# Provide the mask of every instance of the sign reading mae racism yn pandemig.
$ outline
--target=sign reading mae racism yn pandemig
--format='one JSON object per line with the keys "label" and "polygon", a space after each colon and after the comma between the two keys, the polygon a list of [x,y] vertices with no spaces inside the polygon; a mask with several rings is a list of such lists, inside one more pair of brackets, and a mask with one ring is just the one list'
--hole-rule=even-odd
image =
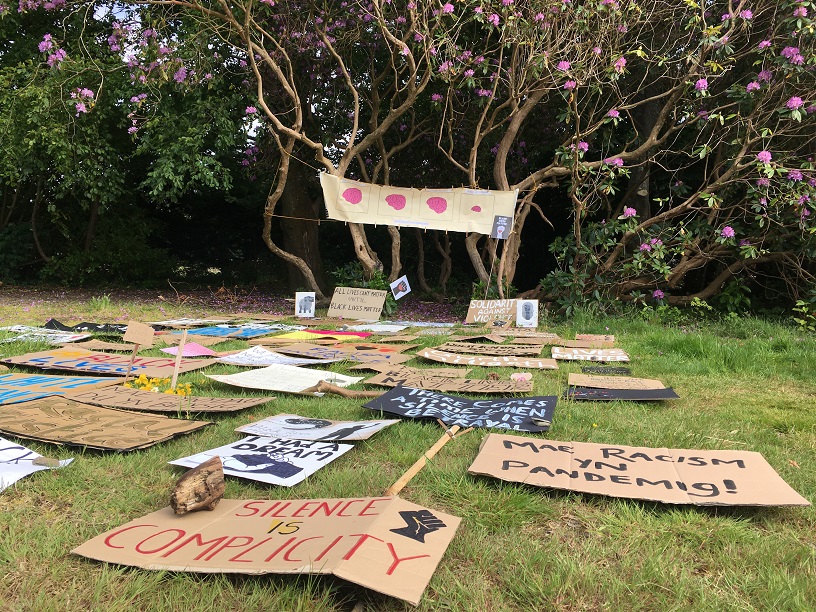
{"label": "sign reading mae racism yn pandemig", "polygon": [[101,561],[158,570],[216,573],[266,574],[330,574],[416,605],[460,524],[460,518],[414,504],[397,497],[296,500],[243,500],[223,499],[213,511],[175,515],[170,507],[146,515],[100,535],[74,549],[73,553]]}

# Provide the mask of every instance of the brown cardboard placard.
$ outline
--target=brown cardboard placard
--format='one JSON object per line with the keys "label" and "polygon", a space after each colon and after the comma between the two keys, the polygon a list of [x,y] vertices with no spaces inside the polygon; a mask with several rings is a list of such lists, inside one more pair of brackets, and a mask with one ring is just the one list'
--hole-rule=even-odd
{"label": "brown cardboard placard", "polygon": [[466,342],[472,342],[472,341],[484,339],[495,343],[500,344],[504,341],[505,337],[496,333],[487,333],[485,334],[461,336],[451,336],[451,341]]}
{"label": "brown cardboard placard", "polygon": [[[200,345],[208,347],[217,344],[233,340],[233,338],[195,335],[195,342]],[[156,339],[168,345],[176,345],[181,343],[182,338],[182,334],[165,333],[156,335]]]}
{"label": "brown cardboard placard", "polygon": [[419,336],[416,334],[400,334],[402,335],[386,336],[382,336],[379,341],[381,343],[399,343],[410,342],[416,340]]}
{"label": "brown cardboard placard", "polygon": [[[248,340],[248,344],[255,346],[257,345],[268,346],[288,345],[303,344],[303,338],[279,337],[274,336],[270,337],[256,338]],[[309,339],[309,344],[315,345],[332,346],[337,344],[337,340],[332,338],[321,338],[316,335],[314,339]]]}
{"label": "brown cardboard placard", "polygon": [[154,330],[151,326],[135,321],[128,321],[126,330],[123,336],[123,341],[135,344],[142,348],[147,348],[152,347],[154,339]]}
{"label": "brown cardboard placard", "polygon": [[612,496],[679,504],[761,506],[809,506],[809,502],[790,487],[773,469],[759,453],[747,451],[671,449],[533,439],[509,435],[489,434],[483,441],[478,455],[467,471],[472,474],[491,476],[503,480],[537,486]]}
{"label": "brown cardboard placard", "polygon": [[559,369],[555,359],[534,357],[502,356],[489,356],[452,353],[435,349],[423,349],[415,354],[433,361],[455,365],[463,365],[487,367],[510,367],[544,369]]}
{"label": "brown cardboard placard", "polygon": [[577,339],[575,340],[562,340],[558,345],[568,348],[610,348],[614,347],[614,342],[601,340],[585,339]]}
{"label": "brown cardboard placard", "polygon": [[340,359],[353,361],[361,363],[384,362],[393,363],[404,363],[414,357],[410,355],[405,355],[400,352],[400,347],[387,345],[382,348],[367,350],[356,350],[352,347],[344,345],[326,346],[309,343],[298,344],[276,347],[279,352],[287,354],[318,359]]}
{"label": "brown cardboard placard", "polygon": [[528,345],[535,345],[542,346],[558,344],[562,343],[564,341],[558,336],[552,333],[552,337],[548,338],[532,337],[516,337],[511,340],[511,344]]}
{"label": "brown cardboard placard", "polygon": [[638,389],[643,390],[662,389],[666,387],[660,380],[617,376],[601,376],[573,373],[568,374],[568,385],[573,386],[607,389]]}
{"label": "brown cardboard placard", "polygon": [[132,352],[136,346],[135,344],[131,344],[118,342],[108,342],[95,339],[74,343],[71,346],[93,351],[113,351]]}
{"label": "brown cardboard placard", "polygon": [[455,378],[425,374],[433,369],[426,370],[421,374],[411,374],[399,369],[393,371],[382,372],[374,377],[365,380],[365,384],[373,384],[382,386],[393,387],[401,385],[418,389],[471,393],[524,393],[532,391],[532,381],[494,380]]}
{"label": "brown cardboard placard", "polygon": [[276,399],[272,396],[254,397],[226,397],[184,396],[156,393],[144,390],[121,387],[86,389],[60,393],[65,397],[79,402],[126,409],[133,411],[167,412],[178,413],[184,412],[199,413],[233,412],[260,405]]}
{"label": "brown cardboard placard", "polygon": [[498,300],[477,300],[475,299],[470,301],[465,321],[467,323],[481,323],[494,328],[507,327],[515,321],[516,309],[516,299]]}
{"label": "brown cardboard placard", "polygon": [[147,447],[202,428],[213,423],[202,421],[195,421],[169,418],[164,416],[132,412],[80,403],[64,397],[56,396],[6,406],[0,413],[0,431],[16,436],[50,443],[76,445],[103,450],[130,451]]}
{"label": "brown cardboard placard", "polygon": [[466,378],[471,369],[467,368],[439,368],[425,369],[415,368],[399,364],[393,364],[385,362],[374,362],[370,363],[364,363],[351,367],[352,370],[367,370],[381,372],[394,371],[403,371],[407,374],[411,374],[420,375],[429,373],[435,376],[441,376],[451,378]]}
{"label": "brown cardboard placard", "polygon": [[[53,350],[31,353],[3,359],[3,363],[9,363],[47,369],[88,372],[94,374],[126,376],[131,357],[90,351],[69,347],[65,347]],[[174,359],[151,357],[133,357],[131,374],[136,375],[144,374],[149,377],[171,377],[175,363]],[[212,359],[181,359],[179,371],[186,372],[204,368],[216,362]]]}
{"label": "brown cardboard placard", "polygon": [[471,342],[448,342],[435,348],[442,351],[491,356],[538,356],[542,350],[540,346],[500,345],[490,345]]}
{"label": "brown cardboard placard", "polygon": [[379,320],[380,316],[388,291],[353,287],[336,287],[327,313],[327,317],[340,317],[371,321]]}
{"label": "brown cardboard placard", "polygon": [[12,373],[0,372],[0,405],[22,402],[53,395],[58,395],[68,392],[117,385],[121,383],[121,378],[80,376],[66,376]]}
{"label": "brown cardboard placard", "polygon": [[414,504],[397,497],[300,500],[245,500],[223,499],[213,511],[176,515],[169,506],[106,532],[74,549],[72,553],[101,561],[156,570],[253,574],[281,573],[302,574],[330,574],[416,605],[460,524],[460,518]]}
{"label": "brown cardboard placard", "polygon": [[604,342],[614,344],[615,340],[615,336],[607,334],[576,334],[575,337],[576,340],[584,340]]}
{"label": "brown cardboard placard", "polygon": [[591,361],[600,362],[629,362],[629,356],[621,349],[612,348],[608,349],[565,348],[564,347],[552,346],[552,355],[554,359],[559,360]]}

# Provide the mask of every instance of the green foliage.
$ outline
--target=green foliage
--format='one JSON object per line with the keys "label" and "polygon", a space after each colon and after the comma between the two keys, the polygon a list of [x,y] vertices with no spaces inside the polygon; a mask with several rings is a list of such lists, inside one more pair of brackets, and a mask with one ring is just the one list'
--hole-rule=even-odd
{"label": "green foliage", "polygon": [[96,312],[109,309],[111,305],[110,295],[106,294],[102,294],[101,296],[95,296],[90,298],[88,305],[89,309],[93,312]]}
{"label": "green foliage", "polygon": [[816,332],[816,306],[814,306],[814,300],[809,301],[801,300],[797,300],[795,307],[791,310],[801,316],[792,316],[793,319],[801,329],[811,332]]}
{"label": "green foliage", "polygon": [[5,283],[12,282],[18,282],[24,278],[25,266],[37,260],[33,242],[31,238],[31,226],[26,223],[17,223],[8,225],[0,231],[0,280]]}
{"label": "green foliage", "polygon": [[[489,283],[486,285],[484,281],[480,279],[476,282],[472,284],[471,299],[501,299],[498,288],[498,278],[496,274],[491,275]],[[517,293],[517,288],[511,284],[504,288],[504,299],[511,299],[515,297]]]}
{"label": "green foliage", "polygon": [[398,311],[398,304],[390,290],[390,284],[387,278],[382,271],[376,271],[366,280],[363,267],[359,261],[353,261],[332,271],[331,275],[334,279],[336,286],[356,287],[373,289],[386,291],[386,298],[383,306],[382,315],[389,317]]}

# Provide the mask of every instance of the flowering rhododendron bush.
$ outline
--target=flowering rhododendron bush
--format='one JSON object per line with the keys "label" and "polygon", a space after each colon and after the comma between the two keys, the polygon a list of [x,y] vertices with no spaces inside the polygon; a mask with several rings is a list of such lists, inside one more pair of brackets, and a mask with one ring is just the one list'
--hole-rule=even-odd
{"label": "flowering rhododendron bush", "polygon": [[[558,264],[533,291],[566,307],[588,300],[646,299],[681,304],[714,296],[735,279],[779,277],[796,298],[813,286],[816,194],[813,135],[816,104],[813,3],[789,1],[695,2],[606,0],[314,1],[302,0],[121,2],[114,6],[25,0],[1,12],[83,15],[88,21],[105,18],[108,31],[94,40],[106,69],[68,71],[73,58],[62,43],[69,37],[81,40],[85,32],[47,33],[31,61],[65,78],[58,94],[73,120],[96,112],[106,94],[120,96],[108,104],[126,106],[130,137],[162,147],[161,130],[150,118],[168,112],[168,94],[198,94],[229,73],[241,79],[218,103],[240,117],[245,142],[265,142],[274,180],[265,204],[263,237],[270,250],[300,270],[310,287],[323,296],[313,271],[305,260],[275,243],[271,229],[294,164],[377,183],[425,187],[462,186],[520,191],[513,229],[506,241],[470,233],[463,242],[477,278],[504,297],[515,277],[523,247],[545,247],[525,226],[530,214],[571,220],[571,230],[548,245]],[[348,224],[356,255],[368,277],[385,268],[361,224]],[[401,274],[401,231],[390,227],[392,280]],[[123,74],[127,87],[104,89],[105,70]],[[247,167],[258,163],[258,145],[249,143],[241,154]],[[173,182],[173,173],[155,171],[154,194]],[[198,157],[196,182],[219,174]],[[94,55],[74,41],[77,54]],[[436,237],[439,256],[451,260]],[[237,140],[214,145],[237,147]]]}

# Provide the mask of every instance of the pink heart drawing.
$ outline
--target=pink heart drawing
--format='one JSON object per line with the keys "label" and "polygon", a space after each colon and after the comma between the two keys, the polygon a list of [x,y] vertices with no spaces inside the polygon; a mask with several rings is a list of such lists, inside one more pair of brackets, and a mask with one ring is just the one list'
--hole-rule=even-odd
{"label": "pink heart drawing", "polygon": [[427,200],[427,204],[429,208],[438,214],[442,214],[446,210],[448,205],[446,199],[439,197],[432,197]]}
{"label": "pink heart drawing", "polygon": [[406,205],[406,198],[404,195],[396,194],[389,194],[385,199],[389,206],[398,211],[403,209]]}
{"label": "pink heart drawing", "polygon": [[362,193],[360,189],[356,188],[348,188],[343,192],[342,197],[347,201],[352,204],[359,204],[362,200]]}
{"label": "pink heart drawing", "polygon": [[474,212],[478,213],[482,211],[482,209],[480,206],[476,205],[471,208],[471,210]]}

